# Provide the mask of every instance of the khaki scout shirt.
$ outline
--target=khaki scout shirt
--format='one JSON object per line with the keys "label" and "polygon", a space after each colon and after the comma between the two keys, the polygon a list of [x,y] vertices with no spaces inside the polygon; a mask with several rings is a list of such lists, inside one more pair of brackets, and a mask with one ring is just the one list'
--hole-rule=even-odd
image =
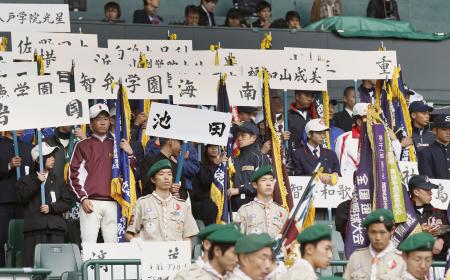
{"label": "khaki scout shirt", "polygon": [[[395,249],[392,249],[377,260],[376,273],[376,280],[397,280],[401,278],[406,269],[406,265],[402,257],[400,252]],[[343,278],[347,280],[361,280],[365,279],[370,280],[371,278],[372,264],[374,259],[369,251],[369,247],[354,251],[349,260]]]}
{"label": "khaki scout shirt", "polygon": [[185,201],[174,197],[171,195],[165,200],[161,198],[154,192],[151,194],[138,199],[135,206],[126,231],[137,234],[144,240],[151,241],[180,241],[186,238],[196,235],[199,231],[196,222],[192,215],[191,210]]}
{"label": "khaki scout shirt", "polygon": [[205,280],[225,280],[227,275],[223,276],[221,275],[216,271],[214,269],[209,263],[206,263],[203,267],[199,267],[195,265],[191,266],[191,268],[186,270],[181,271],[175,276],[174,280],[188,280],[192,279]]}
{"label": "khaki scout shirt", "polygon": [[268,203],[265,203],[255,198],[255,200],[241,206],[237,213],[235,220],[236,223],[240,225],[241,230],[243,234],[260,233],[268,233],[272,238],[276,238],[277,235],[281,230],[288,217],[288,213],[284,208],[272,201]]}
{"label": "khaki scout shirt", "polygon": [[[404,280],[419,280],[416,278],[408,272],[406,271],[403,275],[401,279]],[[426,276],[425,279],[427,279]]]}
{"label": "khaki scout shirt", "polygon": [[232,273],[225,279],[232,280],[253,280],[250,277],[241,270],[240,269],[239,267],[236,267]]}
{"label": "khaki scout shirt", "polygon": [[311,264],[307,261],[303,259],[298,259],[295,264],[291,267],[285,275],[280,278],[280,280],[317,280],[318,278],[316,273],[314,269]]}

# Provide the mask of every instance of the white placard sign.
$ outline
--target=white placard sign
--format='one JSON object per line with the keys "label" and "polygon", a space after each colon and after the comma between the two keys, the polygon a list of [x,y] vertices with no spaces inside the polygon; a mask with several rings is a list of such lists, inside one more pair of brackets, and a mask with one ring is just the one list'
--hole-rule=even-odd
{"label": "white placard sign", "polygon": [[316,62],[322,64],[328,80],[343,80],[366,79],[382,79],[391,78],[395,67],[397,66],[396,51],[363,51],[345,50],[323,49],[295,48],[285,48],[290,60],[302,63]]}
{"label": "white placard sign", "polygon": [[67,51],[67,48],[97,48],[98,45],[97,40],[97,34],[60,33],[41,33],[19,32],[11,32],[12,50],[15,59],[23,59],[32,60],[34,51],[39,48],[46,46],[58,46],[66,48],[66,54],[72,55],[72,51]]}
{"label": "white placard sign", "polygon": [[130,99],[150,99],[155,100],[164,99],[168,99],[170,90],[168,84],[167,76],[167,72],[161,71],[156,71],[152,69],[134,68],[121,68],[122,71],[116,74],[122,79],[123,86],[127,87],[128,97]]}
{"label": "white placard sign", "polygon": [[217,105],[218,99],[218,87],[220,76],[206,73],[199,74],[190,72],[185,74],[173,74],[173,87],[170,93],[173,97],[173,104],[196,105]]}
{"label": "white placard sign", "polygon": [[75,81],[75,85],[76,91],[80,94],[85,94],[86,97],[90,99],[117,99],[117,94],[118,86],[114,87],[114,83],[117,83],[119,80],[119,76],[118,69],[112,69],[109,67],[88,67],[76,66],[74,71]]}
{"label": "white placard sign", "polygon": [[0,66],[8,63],[12,63],[13,61],[13,53],[11,52],[0,52]]}
{"label": "white placard sign", "polygon": [[219,49],[219,56],[221,65],[226,69],[225,62],[233,58],[235,67],[240,68],[238,75],[256,77],[263,67],[267,69],[271,78],[269,82],[271,88],[276,89],[296,90],[296,89],[320,91],[327,90],[327,78],[324,70],[323,63],[315,61],[306,61],[301,63],[290,60],[287,52],[280,50],[234,49]]}
{"label": "white placard sign", "polygon": [[231,126],[231,114],[225,113],[179,106],[160,103],[152,103],[146,131],[147,135],[176,139],[201,143],[225,146],[228,140],[229,131]]}
{"label": "white placard sign", "polygon": [[[118,243],[111,244],[105,243],[84,243],[83,246],[82,258],[83,262],[94,259],[141,259],[140,274],[142,279],[173,279],[178,272],[185,269],[191,264],[190,243],[186,241],[145,242]],[[111,279],[111,271],[112,267],[104,265],[99,267],[100,279]],[[127,279],[137,279],[137,271],[135,266],[130,265],[126,267],[126,273]],[[124,273],[124,268],[121,264],[114,266],[114,279],[123,279]],[[94,267],[88,267],[89,278],[94,278]]]}
{"label": "white placard sign", "polygon": [[[87,99],[73,93],[58,93],[54,91],[50,93],[51,86],[48,80],[42,80],[39,84],[31,83],[28,76],[27,82],[19,84],[18,90],[12,92],[9,97],[0,98],[0,131],[16,130],[38,128],[84,124],[89,123],[89,108]],[[33,95],[29,89],[35,88]],[[36,93],[37,86],[38,90],[41,94]]]}
{"label": "white placard sign", "polygon": [[70,27],[69,8],[67,4],[8,4],[0,4],[0,31],[11,31],[44,32],[70,32]]}
{"label": "white placard sign", "polygon": [[229,75],[226,80],[226,84],[229,101],[231,106],[247,106],[258,107],[262,106],[262,80],[258,77],[236,76]]}
{"label": "white placard sign", "polygon": [[17,76],[27,75],[32,76],[36,76],[37,74],[37,63],[35,62],[11,62],[13,63],[3,64],[0,63],[0,79]]}
{"label": "white placard sign", "polygon": [[163,279],[174,279],[177,273],[182,270],[187,269],[191,264],[190,241],[184,241],[172,242],[144,242],[140,248],[141,250],[141,264],[142,279],[148,280]]}

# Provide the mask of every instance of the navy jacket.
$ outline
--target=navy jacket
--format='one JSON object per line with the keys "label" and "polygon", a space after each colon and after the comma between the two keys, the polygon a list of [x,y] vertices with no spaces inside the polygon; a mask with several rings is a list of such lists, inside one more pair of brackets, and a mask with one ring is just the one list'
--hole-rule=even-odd
{"label": "navy jacket", "polygon": [[333,120],[334,126],[340,128],[346,132],[351,130],[352,128],[353,122],[352,117],[345,109],[341,111],[335,114],[334,113]]}
{"label": "navy jacket", "polygon": [[291,104],[291,109],[289,109],[288,114],[288,129],[291,133],[290,139],[289,142],[289,149],[290,151],[298,149],[301,145],[302,144],[302,140],[301,139],[304,132],[304,129],[307,123],[310,119],[310,116],[308,112],[306,115],[306,120],[302,115],[298,113],[296,107],[295,109],[294,104]]}
{"label": "navy jacket", "polygon": [[450,179],[450,145],[445,146],[439,142],[435,141],[429,147],[422,149],[418,151],[418,167],[420,175],[425,175],[431,178],[440,179]]}
{"label": "navy jacket", "polygon": [[[0,140],[0,203],[12,203],[16,202],[16,188],[15,186],[17,181],[15,168],[8,170],[8,164],[14,156],[14,149],[13,140],[5,137],[1,137]],[[25,176],[25,165],[29,171],[32,165],[31,153],[32,145],[28,143],[19,141],[19,155],[22,159],[22,164],[20,168],[21,176]]]}
{"label": "navy jacket", "polygon": [[427,147],[435,141],[435,134],[432,132],[427,128],[421,129],[417,128],[413,126],[413,134],[412,132],[413,143],[416,150],[417,151]]}
{"label": "navy jacket", "polygon": [[[146,24],[157,24],[155,23],[150,21],[150,19],[148,15],[145,10],[135,10],[133,16],[133,23]],[[157,15],[154,17],[158,18],[159,22],[159,24],[163,23],[163,18]]]}
{"label": "navy jacket", "polygon": [[325,148],[320,147],[320,155],[319,159],[316,159],[310,150],[305,144],[295,151],[293,158],[293,170],[295,176],[310,176],[319,162],[320,160],[321,165],[324,169],[324,173],[336,173],[340,174],[340,167],[339,162],[337,156],[335,152]]}
{"label": "navy jacket", "polygon": [[198,6],[198,8],[199,12],[200,10],[198,26],[210,26],[209,24],[208,17],[208,13],[211,20],[211,26],[216,26],[214,15],[214,13],[212,13],[205,11],[202,7],[202,5]]}

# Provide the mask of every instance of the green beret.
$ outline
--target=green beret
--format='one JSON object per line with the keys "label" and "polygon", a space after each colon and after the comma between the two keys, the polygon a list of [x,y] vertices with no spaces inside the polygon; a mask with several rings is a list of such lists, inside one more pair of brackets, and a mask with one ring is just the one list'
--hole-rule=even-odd
{"label": "green beret", "polygon": [[208,239],[209,241],[209,235],[218,230],[224,229],[227,228],[233,228],[239,231],[240,230],[238,225],[234,223],[229,223],[231,224],[211,224],[207,226],[198,232],[197,237],[202,241]]}
{"label": "green beret", "polygon": [[267,165],[258,169],[252,174],[250,180],[252,181],[250,182],[255,182],[261,177],[268,174],[273,174],[272,167],[271,165]]}
{"label": "green beret", "polygon": [[237,254],[246,254],[255,252],[260,250],[266,247],[272,248],[275,244],[275,241],[271,238],[269,234],[265,233],[260,233],[262,234],[250,234],[243,237],[238,240],[235,245],[236,249],[235,249]]}
{"label": "green beret", "polygon": [[169,160],[168,159],[165,159],[158,161],[152,165],[148,172],[147,173],[148,176],[151,177],[155,175],[158,172],[163,169],[172,169],[172,166]]}
{"label": "green beret", "polygon": [[421,233],[412,234],[405,240],[400,244],[399,249],[400,250],[404,252],[419,251],[432,251],[435,241],[434,236],[429,233],[425,232],[421,232]]}
{"label": "green beret", "polygon": [[319,225],[314,225],[307,228],[302,231],[297,237],[297,241],[300,243],[309,243],[318,241],[326,239],[327,240],[331,240],[331,236],[332,232],[330,227],[327,225],[321,224],[317,224]]}
{"label": "green beret", "polygon": [[393,214],[391,210],[382,208],[380,208],[376,210],[367,215],[363,223],[363,226],[367,228],[370,224],[377,223],[381,223],[388,222],[392,223],[394,220]]}
{"label": "green beret", "polygon": [[218,243],[235,244],[239,239],[243,237],[243,235],[240,231],[233,227],[227,227],[225,228],[219,229],[210,234],[207,238],[210,242]]}

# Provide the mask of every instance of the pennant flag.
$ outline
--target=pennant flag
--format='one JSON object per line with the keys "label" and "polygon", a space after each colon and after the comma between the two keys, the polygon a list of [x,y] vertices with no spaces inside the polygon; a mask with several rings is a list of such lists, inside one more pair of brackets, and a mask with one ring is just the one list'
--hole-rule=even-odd
{"label": "pennant flag", "polygon": [[[210,192],[211,199],[218,209],[218,213],[216,219],[216,224],[225,223],[229,223],[231,219],[230,218],[229,202],[227,194],[228,188],[233,187],[230,179],[231,179],[234,173],[234,167],[231,160],[233,149],[233,136],[230,132],[228,139],[226,150],[226,154],[229,160],[225,163],[221,162],[214,173],[213,179]],[[217,111],[224,112],[230,112],[230,106],[225,81],[225,77],[221,77],[219,83]]]}
{"label": "pennant flag", "polygon": [[[151,103],[150,99],[147,99],[143,100],[139,100],[139,103],[140,111],[145,113],[147,117],[148,116],[150,111]],[[146,128],[140,128],[139,131],[139,138],[142,145],[145,150],[145,148],[149,140],[149,136],[145,133]],[[141,53],[139,60],[138,67],[139,68],[148,68],[148,61],[145,53]]]}
{"label": "pennant flag", "polygon": [[40,55],[35,52],[34,55],[34,61],[37,62],[37,72],[39,76],[41,76],[45,74],[45,62],[44,62],[42,54]]}
{"label": "pennant flag", "polygon": [[[324,92],[319,92],[315,94],[313,102],[310,111],[311,118],[322,118],[324,121],[326,126],[330,127],[330,123],[329,108],[330,104],[329,103],[329,95],[328,91],[322,91]],[[323,146],[326,148],[331,149],[330,130],[326,130],[328,131],[325,131],[325,136]]]}
{"label": "pennant flag", "polygon": [[112,198],[118,202],[118,242],[123,242],[126,230],[127,220],[129,219],[136,200],[135,178],[130,165],[130,160],[127,153],[120,148],[120,142],[122,138],[130,142],[130,125],[129,121],[131,117],[131,112],[126,89],[120,82],[119,87],[118,96],[116,102],[116,111],[114,133],[114,139],[113,160],[112,171],[111,194]]}
{"label": "pennant flag", "polygon": [[0,44],[0,52],[4,52],[7,51],[7,46],[8,40],[6,36],[2,36],[2,38]]}

